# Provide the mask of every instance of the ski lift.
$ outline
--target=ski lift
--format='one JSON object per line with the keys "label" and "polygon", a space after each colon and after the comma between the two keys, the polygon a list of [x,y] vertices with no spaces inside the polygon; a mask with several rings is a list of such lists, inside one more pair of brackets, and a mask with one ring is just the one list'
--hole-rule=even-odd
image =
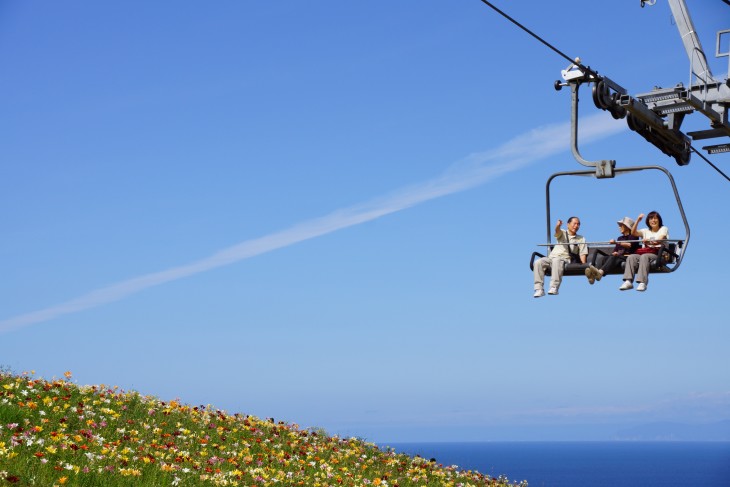
{"label": "ski lift", "polygon": [[[582,157],[578,149],[578,91],[581,83],[595,83],[596,87],[609,86],[620,94],[623,89],[607,78],[598,76],[596,72],[583,68],[578,59],[567,68],[561,72],[564,82],[556,81],[555,86],[558,90],[565,86],[571,86],[571,147],[575,160],[585,166],[594,168],[589,170],[561,172],[551,175],[546,184],[546,203],[547,243],[537,245],[547,247],[545,253],[533,252],[530,262],[530,270],[534,269],[535,260],[548,254],[554,246],[563,244],[551,243],[552,226],[550,198],[550,185],[555,178],[565,176],[594,177],[600,179],[612,179],[617,175],[631,174],[640,171],[659,171],[666,175],[672,188],[685,229],[685,238],[678,240],[665,240],[656,260],[651,264],[650,273],[666,273],[673,272],[679,268],[688,244],[690,235],[689,225],[673,178],[670,172],[662,166],[637,166],[615,169],[615,160],[588,161]],[[607,242],[587,242],[589,251],[586,263],[569,263],[565,265],[564,276],[580,275],[585,277],[585,269],[590,265],[600,267],[603,262],[613,251],[614,245]],[[615,274],[623,272],[621,268],[616,268],[610,272]],[[616,112],[613,118],[620,118],[623,112]],[[594,98],[598,95],[594,87]]]}

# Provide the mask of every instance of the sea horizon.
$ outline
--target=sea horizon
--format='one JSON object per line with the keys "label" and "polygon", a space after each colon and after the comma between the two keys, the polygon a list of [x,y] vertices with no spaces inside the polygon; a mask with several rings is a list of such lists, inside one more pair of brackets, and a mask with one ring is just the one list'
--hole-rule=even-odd
{"label": "sea horizon", "polygon": [[689,485],[707,487],[726,487],[730,485],[730,441],[719,440],[685,441],[611,440],[516,441],[466,441],[406,442],[376,443],[380,448],[393,448],[396,452],[420,456],[442,465],[455,465],[462,470],[472,470],[495,477],[504,476],[515,482],[526,480],[530,487],[608,487],[618,485],[625,487],[685,487]]}

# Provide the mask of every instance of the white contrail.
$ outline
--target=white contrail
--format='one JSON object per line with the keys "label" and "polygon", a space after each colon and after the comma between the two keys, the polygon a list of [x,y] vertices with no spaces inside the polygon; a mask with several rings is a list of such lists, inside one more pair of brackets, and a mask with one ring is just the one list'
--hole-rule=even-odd
{"label": "white contrail", "polygon": [[[563,151],[568,147],[570,127],[566,122],[537,128],[515,138],[493,150],[472,154],[451,166],[440,177],[405,188],[362,204],[338,210],[328,215],[303,222],[284,230],[261,237],[244,241],[200,260],[184,265],[126,280],[91,292],[62,304],[0,321],[0,333],[116,301],[151,287],[227,265],[255,256],[352,226],[374,220],[381,217],[442,196],[462,191],[485,183],[503,174],[512,172],[538,160]],[[581,138],[585,143],[623,131],[625,126],[600,113],[584,119],[581,126]]]}

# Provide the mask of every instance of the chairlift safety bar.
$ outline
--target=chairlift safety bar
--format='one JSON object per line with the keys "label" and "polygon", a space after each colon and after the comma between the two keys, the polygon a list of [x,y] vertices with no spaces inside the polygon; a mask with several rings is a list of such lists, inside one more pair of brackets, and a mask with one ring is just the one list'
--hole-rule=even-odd
{"label": "chairlift safety bar", "polygon": [[[623,240],[619,241],[611,242],[606,241],[584,242],[574,242],[570,243],[562,242],[558,242],[543,244],[537,244],[537,246],[542,246],[573,245],[573,246],[580,245],[589,245],[587,246],[596,245],[604,245],[604,246],[617,244],[620,243],[644,243],[644,240]],[[686,240],[680,239],[663,239],[657,241],[664,242],[681,244]]]}

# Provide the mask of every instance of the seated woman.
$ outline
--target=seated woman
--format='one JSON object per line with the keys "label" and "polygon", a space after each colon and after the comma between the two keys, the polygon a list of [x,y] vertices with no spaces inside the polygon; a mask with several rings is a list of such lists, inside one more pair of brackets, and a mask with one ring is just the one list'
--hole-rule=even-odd
{"label": "seated woman", "polygon": [[632,230],[632,236],[643,238],[644,247],[628,257],[627,260],[623,277],[624,281],[619,290],[624,290],[633,289],[633,281],[635,276],[638,283],[637,291],[646,291],[649,280],[649,272],[652,262],[657,260],[659,251],[662,247],[663,241],[669,238],[668,228],[663,225],[662,219],[658,212],[652,210],[647,217],[647,222],[648,228],[637,230],[636,227],[643,218],[645,214],[640,214]]}
{"label": "seated woman", "polygon": [[632,236],[632,230],[635,224],[633,219],[625,217],[621,220],[617,221],[621,235],[615,239],[609,240],[609,243],[615,244],[612,254],[608,257],[600,268],[591,265],[584,271],[590,284],[594,284],[595,281],[600,281],[605,274],[617,268],[620,268],[620,264],[630,255],[635,253],[640,246],[637,237]]}

